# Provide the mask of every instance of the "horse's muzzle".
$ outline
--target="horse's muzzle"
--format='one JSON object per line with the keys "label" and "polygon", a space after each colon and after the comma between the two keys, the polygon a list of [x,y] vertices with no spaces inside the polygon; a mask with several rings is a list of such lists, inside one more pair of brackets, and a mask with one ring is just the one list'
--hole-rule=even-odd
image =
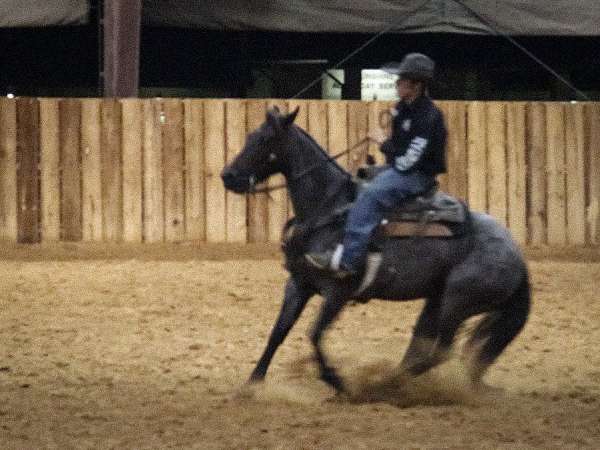
{"label": "horse's muzzle", "polygon": [[222,171],[221,175],[225,188],[236,193],[246,193],[250,191],[253,185],[253,177],[249,176],[243,176],[233,169],[227,167]]}

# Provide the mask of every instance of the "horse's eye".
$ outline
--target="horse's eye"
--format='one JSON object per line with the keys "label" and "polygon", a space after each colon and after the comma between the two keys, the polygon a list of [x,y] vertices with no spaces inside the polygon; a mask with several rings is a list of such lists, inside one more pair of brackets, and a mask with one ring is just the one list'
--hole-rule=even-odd
{"label": "horse's eye", "polygon": [[270,162],[276,161],[277,157],[275,153],[270,153],[268,158]]}

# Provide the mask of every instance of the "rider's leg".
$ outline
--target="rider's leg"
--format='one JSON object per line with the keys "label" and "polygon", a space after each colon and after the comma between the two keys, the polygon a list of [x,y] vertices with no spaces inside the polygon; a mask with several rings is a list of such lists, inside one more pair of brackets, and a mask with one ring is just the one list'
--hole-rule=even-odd
{"label": "rider's leg", "polygon": [[417,195],[428,190],[435,181],[430,177],[418,172],[408,173],[400,172],[393,168],[388,168],[375,177],[359,195],[349,214],[346,224],[344,241],[335,252],[316,253],[306,254],[306,260],[315,267],[323,269],[330,269],[346,275],[358,272],[364,262],[367,252],[369,241],[374,230],[380,223],[386,212],[396,207],[406,198]]}
{"label": "rider's leg", "polygon": [[427,190],[431,183],[430,178],[418,173],[412,173],[408,174],[400,172],[390,167],[374,178],[364,191],[362,191],[350,212],[346,223],[343,244],[343,251],[340,264],[341,268],[356,271],[361,267],[366,256],[371,235],[383,218],[385,213],[400,205],[406,198],[417,195]]}

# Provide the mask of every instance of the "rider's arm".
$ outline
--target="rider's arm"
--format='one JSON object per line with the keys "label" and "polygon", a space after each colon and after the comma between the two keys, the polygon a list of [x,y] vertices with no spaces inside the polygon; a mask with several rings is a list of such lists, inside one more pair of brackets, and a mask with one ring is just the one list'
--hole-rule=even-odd
{"label": "rider's arm", "polygon": [[439,141],[436,137],[435,133],[440,133],[439,121],[443,121],[441,115],[433,112],[430,116],[414,124],[414,136],[409,143],[407,150],[395,158],[394,162],[394,166],[398,171],[403,172],[409,171],[417,165],[424,157],[424,156],[430,149],[432,141]]}

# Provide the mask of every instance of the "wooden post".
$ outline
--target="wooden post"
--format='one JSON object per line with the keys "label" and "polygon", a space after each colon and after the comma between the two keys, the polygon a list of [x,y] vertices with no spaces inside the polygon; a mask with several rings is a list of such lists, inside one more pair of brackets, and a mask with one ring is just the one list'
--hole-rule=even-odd
{"label": "wooden post", "polygon": [[[227,164],[231,163],[242,149],[245,142],[246,134],[246,102],[242,100],[229,100],[225,102],[226,114],[225,118],[226,128],[226,160]],[[226,192],[226,240],[230,242],[246,243],[247,239],[247,202],[246,197],[232,192]]]}
{"label": "wooden post", "polygon": [[37,99],[29,98],[17,99],[17,147],[17,204],[18,242],[31,243],[39,242],[39,176],[38,166],[39,162],[39,107]]}
{"label": "wooden post", "polygon": [[123,240],[127,242],[141,242],[143,225],[142,216],[142,159],[143,137],[143,113],[141,101],[135,99],[121,100],[123,131],[122,135],[123,187]]}
{"label": "wooden post", "polygon": [[[267,242],[269,234],[268,229],[268,198],[266,194],[256,194],[248,196],[248,211],[247,215],[248,219],[248,242]],[[253,131],[257,128],[265,121],[266,105],[264,101],[260,100],[247,101],[247,134]]]}
{"label": "wooden post", "polygon": [[143,170],[143,238],[145,242],[161,242],[164,238],[164,216],[163,193],[162,140],[161,126],[162,110],[162,102],[158,99],[145,101],[143,106],[144,112]]}
{"label": "wooden post", "polygon": [[[288,107],[289,111],[293,111],[297,107],[299,107],[299,111],[297,117],[296,115],[295,124],[301,128],[306,131],[308,130],[308,124],[309,102],[306,100],[290,100],[288,103]],[[288,195],[288,219],[295,215],[293,205],[291,201],[291,196]]]}
{"label": "wooden post", "polygon": [[5,240],[16,242],[18,238],[17,203],[17,132],[16,101],[11,99],[0,99],[0,240]]}
{"label": "wooden post", "polygon": [[565,181],[565,117],[563,103],[546,103],[546,123],[547,145],[546,171],[547,175],[547,220],[548,244],[555,246],[563,246],[567,243]]}
{"label": "wooden post", "polygon": [[186,195],[185,202],[186,210],[185,214],[186,240],[206,240],[205,223],[206,211],[205,180],[204,127],[203,100],[184,100],[185,118],[185,154],[186,176],[185,184],[186,188]]}
{"label": "wooden post", "polygon": [[566,153],[565,157],[566,163],[566,177],[567,187],[566,194],[568,242],[575,245],[582,245],[586,242],[585,197],[585,132],[583,108],[582,104],[572,105],[568,103],[565,107],[565,124],[566,128],[565,143]]}
{"label": "wooden post", "polygon": [[507,201],[506,156],[506,137],[505,133],[506,125],[504,104],[500,102],[488,102],[486,105],[487,109],[486,113],[487,123],[487,150],[488,154],[487,167],[487,173],[488,209],[490,214],[496,218],[503,225],[507,225]]}
{"label": "wooden post", "polygon": [[323,101],[310,101],[308,107],[308,132],[323,149],[328,150],[328,123],[327,102]]}
{"label": "wooden post", "polygon": [[[268,241],[273,242],[279,242],[281,239],[281,233],[287,220],[287,190],[284,188],[270,192],[268,210]],[[289,110],[284,100],[271,100],[267,102],[267,107],[270,108],[277,106],[282,114],[286,114]],[[286,179],[283,176],[278,174],[269,178],[268,185],[273,186],[284,184]]]}
{"label": "wooden post", "polygon": [[225,161],[225,105],[223,100],[207,100],[205,104],[205,147],[207,211],[206,218],[206,236],[208,242],[226,242],[226,216],[225,190],[220,178],[220,174],[224,167]]}
{"label": "wooden post", "polygon": [[506,139],[507,149],[508,194],[507,198],[508,216],[508,224],[512,234],[517,242],[522,245],[526,244],[527,238],[526,195],[526,183],[527,177],[526,156],[525,103],[519,102],[513,102],[506,105],[507,131],[507,135]]}
{"label": "wooden post", "polygon": [[176,242],[184,240],[184,208],[184,178],[183,174],[184,162],[183,105],[181,101],[177,99],[163,100],[164,116],[164,123],[162,123],[163,143],[163,165],[164,187],[165,240],[169,242]]}
{"label": "wooden post", "polygon": [[587,163],[589,167],[587,177],[589,185],[588,196],[587,218],[589,229],[589,243],[595,245],[600,244],[600,103],[586,105],[587,130],[588,142],[588,158]]}
{"label": "wooden post", "polygon": [[104,81],[104,97],[137,97],[138,93],[141,15],[142,0],[104,0],[104,65],[103,69]]}
{"label": "wooden post", "polygon": [[103,227],[104,241],[121,241],[123,228],[122,206],[123,202],[122,197],[121,136],[122,131],[121,110],[120,103],[115,100],[104,100],[102,110],[102,129],[101,138],[102,146],[101,161],[102,165]]}
{"label": "wooden post", "polygon": [[534,245],[541,245],[547,243],[547,229],[546,225],[547,221],[546,188],[546,128],[545,124],[546,118],[544,104],[536,102],[528,103],[527,114],[527,140],[528,144],[527,153],[527,170],[529,182],[527,186],[528,234],[528,243]]}
{"label": "wooden post", "polygon": [[60,108],[60,136],[61,156],[60,160],[62,193],[61,198],[61,213],[62,239],[68,241],[80,241],[82,237],[82,229],[81,178],[80,147],[81,113],[81,102],[76,99],[66,99],[61,101]]}
{"label": "wooden post", "polygon": [[[368,118],[368,107],[366,103],[358,101],[347,101],[348,115],[348,139],[347,144],[349,148],[355,145],[367,136]],[[369,143],[367,142],[354,149],[349,155],[349,169],[352,174],[355,174],[358,168],[366,163],[366,157]]]}
{"label": "wooden post", "polygon": [[446,118],[446,126],[448,130],[447,145],[447,155],[448,189],[450,193],[466,201],[468,194],[467,138],[466,117],[466,110],[464,102],[447,102],[448,106]]}
{"label": "wooden post", "polygon": [[487,153],[486,114],[485,103],[479,102],[470,102],[467,104],[468,132],[467,152],[468,156],[468,201],[471,208],[480,211],[487,211]]}
{"label": "wooden post", "polygon": [[82,103],[81,136],[82,158],[82,238],[86,241],[103,241],[103,227],[102,177],[101,110],[101,101],[97,99],[84,99]]}
{"label": "wooden post", "polygon": [[46,241],[56,241],[60,239],[60,206],[61,202],[60,187],[60,116],[58,99],[40,99],[40,170],[41,186],[40,190],[41,202],[41,240]]}

